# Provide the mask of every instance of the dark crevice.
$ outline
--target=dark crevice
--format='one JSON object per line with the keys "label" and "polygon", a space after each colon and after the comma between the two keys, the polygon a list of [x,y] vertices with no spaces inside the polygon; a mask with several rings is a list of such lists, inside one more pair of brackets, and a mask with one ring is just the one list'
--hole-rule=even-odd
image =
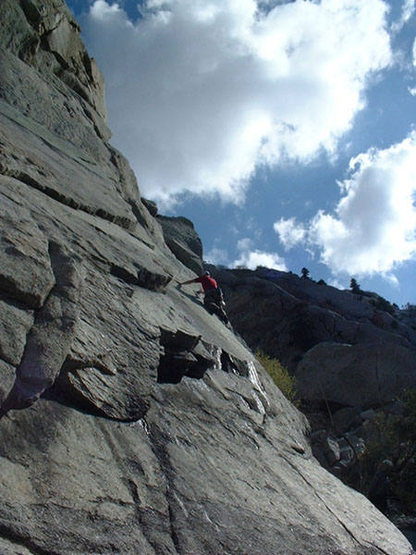
{"label": "dark crevice", "polygon": [[[110,155],[110,160],[117,172],[118,176],[118,181],[116,185],[119,192],[123,199],[128,203],[137,222],[140,226],[147,230],[152,234],[152,227],[149,220],[149,214],[154,216],[157,210],[149,210],[149,200],[147,204],[141,198],[136,179],[129,165],[119,152],[109,145],[108,148]],[[154,250],[154,245],[146,242],[145,244],[150,248]]]}
{"label": "dark crevice", "polygon": [[7,295],[7,297],[17,304],[23,306],[25,310],[40,309],[42,305],[42,299],[38,296],[34,296],[32,293],[23,291],[19,288],[15,279],[2,275],[0,278],[0,289],[2,300],[4,300],[2,295]]}
{"label": "dark crevice", "polygon": [[128,284],[134,285],[138,285],[138,281],[137,274],[131,273],[127,269],[117,265],[113,264],[110,267],[110,274],[124,282]]}
{"label": "dark crevice", "polygon": [[161,328],[160,344],[162,353],[160,357],[158,371],[158,383],[167,383],[178,384],[184,376],[196,379],[202,379],[209,368],[219,368],[227,373],[232,373],[244,377],[248,377],[249,373],[246,362],[238,359],[216,346],[207,343],[201,339],[201,336],[192,335],[181,330],[172,331]]}
{"label": "dark crevice", "polygon": [[[16,381],[1,407],[0,418],[10,410],[25,409],[37,401],[45,391],[53,385],[67,356],[75,331],[75,326],[79,315],[78,306],[78,298],[84,277],[78,260],[65,252],[61,245],[51,240],[48,248],[51,265],[55,278],[55,282],[41,308],[36,312],[33,325],[26,337],[26,343],[23,354],[16,372]],[[54,350],[50,349],[49,344],[56,342]]]}
{"label": "dark crevice", "polygon": [[139,267],[137,274],[137,284],[142,287],[155,291],[159,291],[163,290],[172,280],[172,276],[149,271],[144,267]]}
{"label": "dark crevice", "polygon": [[148,222],[145,218],[142,211],[134,200],[128,199],[126,199],[129,204],[131,207],[133,213],[139,225],[140,225],[146,229],[148,228]]}
{"label": "dark crevice", "polygon": [[231,361],[230,356],[224,351],[222,351],[221,356],[221,364],[223,371],[228,372],[233,372],[234,368],[234,366]]}
{"label": "dark crevice", "polygon": [[50,401],[54,401],[61,405],[75,410],[83,414],[99,417],[112,420],[101,410],[83,396],[74,394],[74,391],[71,390],[71,394],[68,394],[66,387],[62,386],[63,382],[59,377],[52,387],[47,390],[42,394],[41,398]]}
{"label": "dark crevice", "polygon": [[169,442],[169,437],[154,424],[148,424],[144,418],[149,433],[151,449],[159,463],[162,472],[165,478],[166,484],[166,499],[168,506],[170,534],[173,544],[178,553],[182,553],[183,552],[177,530],[175,524],[175,513],[173,508],[174,498],[172,491],[174,491],[174,481],[173,468],[171,464],[167,447],[167,443]]}
{"label": "dark crevice", "polygon": [[168,508],[169,512],[169,518],[171,537],[174,545],[178,553],[181,553],[182,550],[181,550],[179,538],[174,525],[174,514],[171,503],[169,502]]}
{"label": "dark crevice", "polygon": [[12,295],[9,290],[4,290],[6,291],[0,291],[0,301],[5,303],[10,306],[19,310],[32,313],[33,309],[28,306],[28,305]]}
{"label": "dark crevice", "polygon": [[143,197],[139,199],[146,209],[150,214],[151,216],[156,217],[158,213],[158,208],[157,204],[153,201],[150,200]]}
{"label": "dark crevice", "polygon": [[68,63],[65,60],[58,52],[50,50],[51,53],[53,54],[60,65],[60,68],[54,74],[66,84],[85,101],[89,105],[91,105],[90,100],[87,93],[84,88],[79,81],[75,73],[70,67]]}
{"label": "dark crevice", "polygon": [[164,352],[160,358],[158,370],[158,383],[171,383],[175,384],[179,383],[184,376],[200,379],[204,376],[206,370],[214,365],[214,360],[203,355],[196,350],[200,342],[201,336],[194,336],[180,330],[174,332],[167,330],[161,329],[161,335],[160,342]]}
{"label": "dark crevice", "polygon": [[[141,531],[146,540],[156,553],[160,552],[159,545],[159,541],[152,539],[152,530],[146,518],[146,510],[154,514],[159,512],[152,508],[147,507],[143,507],[143,502],[140,498],[137,485],[132,479],[124,479],[124,483],[125,483],[129,490],[134,503],[135,510],[136,516],[140,526]],[[165,518],[165,514],[161,514],[161,518]]]}
{"label": "dark crevice", "polygon": [[32,2],[27,2],[27,0],[20,0],[20,5],[25,15],[27,20],[36,32],[38,32],[41,19],[42,15],[35,6]]}
{"label": "dark crevice", "polygon": [[143,266],[135,266],[137,270],[136,274],[123,267],[115,264],[111,264],[109,270],[110,274],[116,277],[129,285],[133,285],[145,288],[150,290],[159,292],[163,291],[172,279],[172,276],[165,274],[150,271]]}
{"label": "dark crevice", "polygon": [[35,555],[58,555],[58,552],[48,549],[46,550],[36,545],[31,538],[30,535],[26,536],[21,533],[19,534],[18,532],[8,528],[6,524],[0,522],[0,537],[9,541],[17,547],[18,546],[23,547],[27,549]]}
{"label": "dark crevice", "polygon": [[[83,108],[83,112],[87,118],[89,120],[90,120],[93,127],[98,136],[105,141],[106,138],[104,137],[102,132],[100,131],[96,125],[94,117],[92,113],[88,108],[88,107],[83,104],[82,107]],[[90,104],[87,105],[90,106]]]}
{"label": "dark crevice", "polygon": [[[88,76],[91,81],[94,81],[93,71],[92,68],[91,59],[87,52],[84,52],[84,53],[82,57],[83,66]],[[79,29],[76,25],[73,25],[75,31],[80,31],[80,27]],[[71,24],[72,26],[72,21]]]}

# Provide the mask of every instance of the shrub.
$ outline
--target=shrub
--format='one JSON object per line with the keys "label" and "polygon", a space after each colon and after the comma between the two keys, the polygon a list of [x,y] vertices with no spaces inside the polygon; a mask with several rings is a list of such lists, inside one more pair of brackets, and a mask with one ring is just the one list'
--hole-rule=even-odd
{"label": "shrub", "polygon": [[384,311],[392,315],[396,312],[392,304],[381,296],[377,296],[376,298],[371,300],[370,302],[375,308],[379,310]]}
{"label": "shrub", "polygon": [[296,382],[295,377],[290,375],[287,369],[281,364],[279,360],[270,357],[262,351],[256,351],[256,357],[271,377],[277,386],[286,398],[296,406],[299,406],[299,401],[296,386]]}
{"label": "shrub", "polygon": [[389,479],[390,498],[394,500],[398,510],[411,513],[416,511],[416,489],[414,485],[416,481],[416,389],[411,389],[406,391],[399,397],[398,402],[402,405],[403,415],[388,414],[380,410],[370,427],[370,434],[371,440],[367,442],[366,449],[360,458],[361,474],[361,489],[366,493],[373,477],[384,460],[389,460],[393,464]]}

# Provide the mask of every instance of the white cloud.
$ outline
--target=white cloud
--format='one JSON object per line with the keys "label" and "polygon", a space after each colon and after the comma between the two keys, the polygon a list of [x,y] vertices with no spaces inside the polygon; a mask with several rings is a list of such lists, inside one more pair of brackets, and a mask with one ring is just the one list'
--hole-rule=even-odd
{"label": "white cloud", "polygon": [[253,248],[253,241],[249,238],[242,238],[237,243],[237,248],[240,252],[239,258],[232,263],[232,267],[242,266],[246,268],[254,270],[259,266],[263,266],[269,268],[284,271],[288,271],[284,259],[277,253],[272,253],[259,250]]}
{"label": "white cloud", "polygon": [[333,215],[319,211],[310,223],[305,239],[309,244],[318,248],[321,252],[321,259],[336,274],[346,272],[352,275],[370,275],[377,272],[387,274],[399,264],[414,257],[416,253],[416,210],[415,206],[416,184],[416,132],[412,132],[405,140],[384,150],[372,149],[350,161],[352,177],[340,184],[343,195]]}
{"label": "white cloud", "polygon": [[232,262],[229,258],[228,252],[224,249],[219,248],[215,246],[204,256],[204,260],[209,263],[217,265],[224,265],[232,268],[240,266],[254,270],[259,266],[263,266],[283,271],[288,271],[284,259],[279,254],[262,251],[258,249],[253,248],[254,241],[246,236],[237,241],[236,247],[239,252],[239,257]]}
{"label": "white cloud", "polygon": [[204,254],[204,261],[205,261],[211,264],[218,265],[228,265],[228,261],[229,259],[227,251],[218,247],[213,247],[210,251]]}
{"label": "white cloud", "polygon": [[416,8],[415,0],[403,0],[401,15],[399,20],[392,25],[392,31],[396,32],[400,31],[406,23],[407,23],[414,13]]}
{"label": "white cloud", "polygon": [[237,245],[237,249],[240,251],[248,251],[252,248],[253,244],[253,243],[252,239],[246,237],[239,240],[238,239]]}
{"label": "white cloud", "polygon": [[335,278],[330,278],[328,281],[328,285],[329,285],[336,288],[341,290],[344,289],[348,289],[349,287],[350,286]]}
{"label": "white cloud", "polygon": [[[124,15],[123,11],[117,3],[111,4],[108,3],[104,0],[96,0],[91,7],[90,12],[92,17],[98,22],[106,22],[111,24],[111,20],[123,19]],[[126,20],[126,24],[131,26],[131,24]]]}
{"label": "white cloud", "polygon": [[258,265],[283,271],[288,271],[284,259],[277,253],[266,252],[253,247],[254,243],[253,239],[246,237],[238,240],[236,247],[239,252],[239,257],[233,261],[230,260],[228,252],[224,249],[214,246],[209,252],[204,255],[204,260],[209,263],[217,265],[222,265],[233,268],[238,267],[242,267],[254,270]]}
{"label": "white cloud", "polygon": [[403,1],[402,14],[402,19],[406,22],[412,17],[416,10],[416,1],[414,0],[405,0]]}
{"label": "white cloud", "polygon": [[287,268],[284,259],[280,257],[277,253],[271,253],[258,250],[253,250],[255,251],[242,252],[239,258],[234,261],[232,265],[233,267],[237,267],[241,266],[253,270],[259,266],[263,266],[272,269],[283,271],[287,271]]}
{"label": "white cloud", "polygon": [[279,221],[275,222],[273,227],[275,231],[279,236],[280,241],[283,243],[285,249],[287,250],[292,248],[296,245],[303,242],[306,235],[306,231],[302,225],[298,224],[294,218],[287,219],[281,218]]}
{"label": "white cloud", "polygon": [[396,275],[392,274],[386,274],[383,276],[389,284],[393,287],[397,289],[400,287],[400,283]]}
{"label": "white cloud", "polygon": [[412,53],[413,55],[413,66],[416,67],[416,40],[415,38],[413,45]]}
{"label": "white cloud", "polygon": [[144,195],[168,202],[178,192],[188,191],[203,195],[219,193],[225,200],[240,201],[256,167],[260,164],[277,164],[283,156],[308,161],[323,148],[334,152],[338,138],[351,126],[354,116],[364,105],[363,94],[369,74],[387,66],[391,60],[389,37],[385,29],[386,4],[381,0],[323,0],[319,2],[267,3],[269,10],[259,11],[256,0],[153,0],[143,4],[142,17],[133,24],[122,9],[103,0],[97,0],[83,23],[85,39],[105,75],[111,127],[114,133],[114,144],[127,156],[139,178],[140,187]]}

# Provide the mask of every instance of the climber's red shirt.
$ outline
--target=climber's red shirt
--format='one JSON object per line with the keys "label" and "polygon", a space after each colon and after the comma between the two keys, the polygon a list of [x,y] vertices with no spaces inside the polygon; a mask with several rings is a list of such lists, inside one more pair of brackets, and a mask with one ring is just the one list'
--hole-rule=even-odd
{"label": "climber's red shirt", "polygon": [[217,289],[218,288],[216,280],[209,276],[204,275],[199,277],[194,280],[196,282],[201,283],[203,289],[205,294],[208,290]]}

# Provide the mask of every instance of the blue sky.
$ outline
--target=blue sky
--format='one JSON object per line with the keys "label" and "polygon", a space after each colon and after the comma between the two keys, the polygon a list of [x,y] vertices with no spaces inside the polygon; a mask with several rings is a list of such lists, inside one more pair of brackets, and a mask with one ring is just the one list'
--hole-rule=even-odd
{"label": "blue sky", "polygon": [[416,16],[414,0],[264,0],[260,3],[253,0],[68,0],[68,4],[82,26],[84,42],[105,76],[112,143],[127,157],[136,174],[142,195],[157,201],[162,213],[190,217],[203,241],[205,258],[212,263],[253,268],[262,265],[299,273],[305,265],[313,278],[348,289],[351,277],[355,277],[363,289],[372,290],[401,305],[416,302],[416,209],[414,204],[416,188]]}

